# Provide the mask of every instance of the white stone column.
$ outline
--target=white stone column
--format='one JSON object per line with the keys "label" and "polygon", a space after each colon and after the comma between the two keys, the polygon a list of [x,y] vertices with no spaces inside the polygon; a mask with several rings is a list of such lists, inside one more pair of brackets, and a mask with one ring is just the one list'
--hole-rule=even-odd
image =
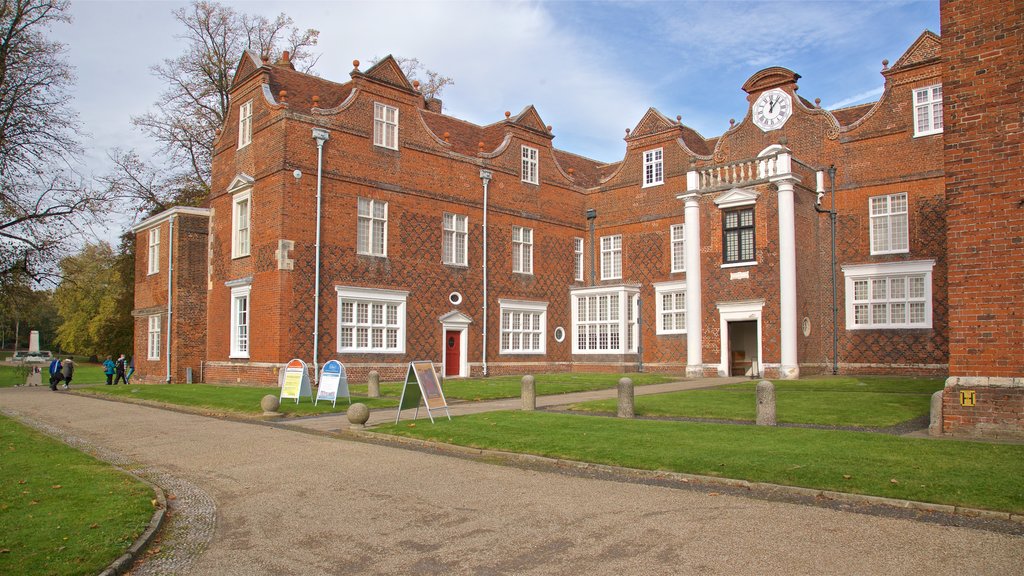
{"label": "white stone column", "polygon": [[780,377],[787,379],[795,379],[799,377],[799,368],[797,354],[797,320],[795,222],[794,197],[794,180],[788,173],[785,178],[773,180],[778,189],[779,260],[780,280],[780,346],[781,350]]}
{"label": "white stone column", "polygon": [[686,301],[687,357],[686,377],[703,377],[702,342],[702,308],[700,242],[700,221],[699,194],[694,191],[678,197],[685,201],[685,235]]}

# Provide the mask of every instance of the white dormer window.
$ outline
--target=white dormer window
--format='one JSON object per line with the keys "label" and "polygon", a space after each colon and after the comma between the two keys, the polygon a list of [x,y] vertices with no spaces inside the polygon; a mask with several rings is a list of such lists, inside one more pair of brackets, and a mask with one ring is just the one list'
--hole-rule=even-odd
{"label": "white dormer window", "polygon": [[240,149],[245,147],[251,143],[252,135],[252,99],[239,106],[239,119],[238,148]]}
{"label": "white dormer window", "polygon": [[397,108],[380,103],[374,103],[374,145],[397,150],[399,112]]}
{"label": "white dormer window", "polygon": [[645,187],[663,184],[664,179],[663,164],[663,149],[657,149],[644,152],[644,160],[643,164],[644,174],[644,181],[643,186]]}
{"label": "white dormer window", "polygon": [[538,150],[527,146],[521,146],[522,168],[522,173],[521,178],[523,182],[534,184],[539,184],[538,169]]}
{"label": "white dormer window", "polygon": [[915,137],[939,133],[943,132],[942,103],[942,85],[934,85],[913,90]]}

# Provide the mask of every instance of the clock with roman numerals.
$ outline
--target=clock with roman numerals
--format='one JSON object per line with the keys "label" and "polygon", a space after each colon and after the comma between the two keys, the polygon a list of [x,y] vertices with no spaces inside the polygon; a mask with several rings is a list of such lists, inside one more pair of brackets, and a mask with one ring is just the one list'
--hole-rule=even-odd
{"label": "clock with roman numerals", "polygon": [[778,88],[764,91],[756,100],[753,107],[753,121],[762,131],[767,132],[781,128],[792,114],[792,98],[788,93]]}

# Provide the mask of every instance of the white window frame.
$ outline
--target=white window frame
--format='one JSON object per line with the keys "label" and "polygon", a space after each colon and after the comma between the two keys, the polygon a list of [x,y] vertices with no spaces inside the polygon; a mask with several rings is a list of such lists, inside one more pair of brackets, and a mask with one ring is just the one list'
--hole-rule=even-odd
{"label": "white window frame", "polygon": [[587,287],[570,291],[572,306],[572,323],[574,335],[572,342],[572,354],[614,354],[635,353],[639,339],[637,317],[639,286]]}
{"label": "white window frame", "polygon": [[[656,335],[686,334],[686,280],[669,282],[654,283],[656,306]],[[673,320],[671,328],[666,328],[664,322],[666,315],[672,315]],[[671,300],[670,306],[665,305],[666,296]]]}
{"label": "white window frame", "polygon": [[[387,257],[388,238],[387,234],[388,212],[388,202],[361,197],[357,198],[357,254],[381,257]],[[382,206],[382,216],[377,213],[377,206]],[[363,234],[364,226],[366,231],[365,240]]]}
{"label": "white window frame", "polygon": [[[908,193],[899,193],[869,197],[869,218],[870,252],[873,255],[880,254],[909,253],[909,227],[908,212],[909,204]],[[893,205],[902,200],[902,211],[894,211]],[[903,224],[901,233],[893,230],[899,228],[899,224]]]}
{"label": "white window frame", "polygon": [[468,266],[468,216],[445,212],[443,216],[443,231],[442,260],[445,265]]}
{"label": "white window frame", "polygon": [[159,264],[160,252],[160,228],[158,226],[150,229],[148,236],[148,275],[152,275],[158,273],[160,268]]}
{"label": "white window frame", "polygon": [[643,152],[643,187],[647,187],[661,185],[664,183],[664,173],[663,152],[662,148],[651,150]]}
{"label": "white window frame", "polygon": [[[252,315],[251,284],[233,287],[231,291],[230,312],[230,347],[229,358],[249,358],[252,338]],[[240,309],[239,302],[245,302],[244,315]]]}
{"label": "white window frame", "polygon": [[148,317],[147,348],[148,353],[147,360],[160,360],[161,338],[161,315],[152,315]]}
{"label": "white window frame", "polygon": [[575,265],[574,276],[575,281],[584,281],[584,239],[577,236],[574,240],[574,261]]}
{"label": "white window frame", "polygon": [[399,109],[379,102],[374,102],[374,145],[394,150],[398,150],[398,141]]}
{"label": "white window frame", "polygon": [[[890,263],[847,265],[842,268],[845,278],[845,298],[846,330],[901,329],[931,329],[933,324],[932,281],[932,270],[934,266],[934,260],[922,260]],[[924,303],[923,322],[910,323],[910,303]],[[891,304],[905,305],[904,312],[905,322],[892,322]],[[912,295],[910,278],[923,278],[922,295]],[[875,308],[885,307],[887,322],[874,322]],[[875,281],[886,281],[884,298],[875,294]],[[902,282],[901,296],[893,297],[892,292],[893,281]],[[857,282],[867,282],[862,291],[863,297],[857,298]],[[858,306],[863,311],[862,322],[857,321]]]}
{"label": "white window frame", "polygon": [[[342,286],[336,286],[337,298],[337,353],[342,354],[404,354],[406,349],[406,312],[408,292],[402,291]],[[359,305],[367,305],[365,320],[360,320]],[[380,346],[374,346],[374,330],[380,330]],[[374,306],[380,306],[380,318],[375,320]],[[389,335],[393,329],[394,345],[388,345]],[[366,337],[360,338],[359,330],[366,330]],[[394,313],[393,322],[389,315],[389,310],[392,306]],[[351,304],[350,313],[346,312],[345,304]],[[351,337],[346,338],[344,332],[351,330]],[[366,345],[360,345],[361,340]]]}
{"label": "white window frame", "polygon": [[942,84],[936,84],[912,89],[913,97],[913,111],[914,137],[926,136],[943,132]]}
{"label": "white window frame", "polygon": [[533,275],[533,229],[519,226],[512,226],[512,269],[513,273],[527,274]]}
{"label": "white window frame", "polygon": [[622,279],[622,234],[605,236],[600,238],[601,254],[601,280]]}
{"label": "white window frame", "polygon": [[242,149],[250,144],[252,140],[252,107],[253,101],[249,100],[239,106],[238,143],[238,149]]}
{"label": "white window frame", "polygon": [[671,273],[676,273],[685,272],[686,268],[685,257],[685,224],[678,224],[670,226],[670,252],[671,262],[670,269]]}
{"label": "white window frame", "polygon": [[[500,311],[500,353],[511,355],[531,355],[546,354],[546,315],[548,302],[541,302],[499,299]],[[531,318],[529,329],[523,327],[525,318]],[[530,344],[530,347],[524,347],[524,343]]]}
{"label": "white window frame", "polygon": [[[251,190],[248,189],[235,195],[232,200],[232,258],[245,257],[251,255]],[[244,202],[244,211],[241,207]]]}
{"label": "white window frame", "polygon": [[538,149],[523,145],[521,146],[522,170],[521,177],[522,181],[531,184],[539,184],[539,168]]}

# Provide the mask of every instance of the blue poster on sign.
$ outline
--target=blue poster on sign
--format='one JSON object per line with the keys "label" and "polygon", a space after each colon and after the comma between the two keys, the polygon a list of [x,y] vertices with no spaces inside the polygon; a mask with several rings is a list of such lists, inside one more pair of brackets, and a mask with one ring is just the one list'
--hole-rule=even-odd
{"label": "blue poster on sign", "polygon": [[320,398],[321,399],[332,401],[332,406],[336,405],[336,401],[339,395],[346,397],[351,405],[351,400],[348,388],[346,371],[343,365],[336,360],[330,360],[322,368],[317,396],[314,401],[314,406]]}

